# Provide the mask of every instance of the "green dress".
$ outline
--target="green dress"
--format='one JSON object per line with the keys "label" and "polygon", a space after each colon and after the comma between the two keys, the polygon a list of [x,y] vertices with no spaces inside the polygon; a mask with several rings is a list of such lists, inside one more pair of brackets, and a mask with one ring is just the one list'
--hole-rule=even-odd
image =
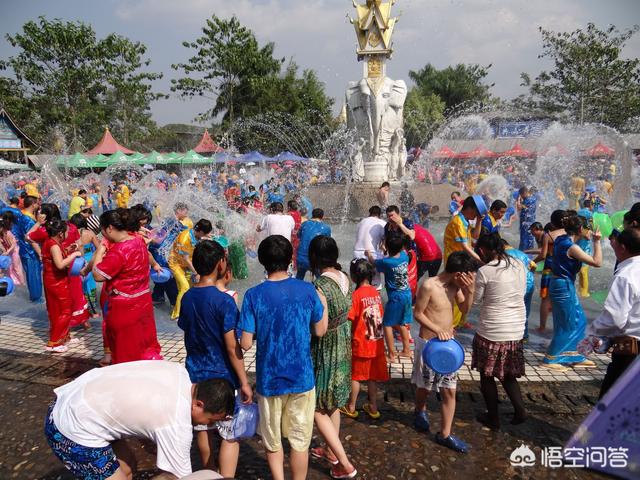
{"label": "green dress", "polygon": [[[345,296],[337,282],[327,275],[323,275],[314,282],[315,287],[324,294],[327,300],[328,312],[328,330],[323,337],[312,337],[311,352],[314,368],[316,395],[316,410],[331,411],[347,404],[350,396],[351,388],[351,326],[348,320],[348,313],[351,307],[351,287]],[[344,279],[349,284],[348,279]]]}

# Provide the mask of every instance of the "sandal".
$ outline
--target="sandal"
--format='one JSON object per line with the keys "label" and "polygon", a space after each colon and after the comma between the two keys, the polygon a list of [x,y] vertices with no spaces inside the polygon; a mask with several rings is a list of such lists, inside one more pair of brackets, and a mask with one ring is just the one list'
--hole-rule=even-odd
{"label": "sandal", "polygon": [[347,407],[343,406],[338,409],[341,413],[350,418],[354,419],[358,417],[359,413],[357,410],[349,411]]}
{"label": "sandal", "polygon": [[317,447],[315,448],[310,449],[310,453],[312,457],[320,459],[324,459],[332,465],[338,465],[339,462],[337,458],[333,457],[333,458],[329,457],[326,450],[321,447]]}
{"label": "sandal", "polygon": [[554,363],[543,363],[541,366],[550,370],[553,370],[559,372],[566,372],[570,369],[564,366],[565,365]]}
{"label": "sandal", "polygon": [[379,419],[381,415],[379,411],[373,412],[371,409],[370,405],[367,403],[365,403],[362,408],[368,414],[370,418],[375,419]]}
{"label": "sandal", "polygon": [[450,434],[446,439],[439,431],[435,437],[435,442],[438,444],[460,453],[467,453],[469,450],[468,444]]}

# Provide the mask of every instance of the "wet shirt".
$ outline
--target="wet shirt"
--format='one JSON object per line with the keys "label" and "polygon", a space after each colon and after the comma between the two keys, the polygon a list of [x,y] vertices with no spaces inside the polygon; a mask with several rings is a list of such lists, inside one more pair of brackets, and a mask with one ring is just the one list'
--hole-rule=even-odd
{"label": "wet shirt", "polygon": [[308,258],[309,246],[312,240],[316,237],[322,235],[331,236],[331,230],[330,226],[323,222],[314,220],[309,220],[301,225],[297,234],[300,240],[297,255],[298,262],[301,261],[308,264],[309,260]]}
{"label": "wet shirt", "polygon": [[322,319],[324,308],[313,285],[297,279],[291,278],[279,281],[266,281],[248,290],[244,297],[238,329],[254,334],[256,341],[256,366],[257,392],[264,396],[273,396],[306,392],[315,387],[314,373],[310,350],[310,326]]}
{"label": "wet shirt", "polygon": [[21,212],[20,216],[16,218],[15,222],[18,227],[16,236],[19,244],[19,253],[21,257],[32,258],[37,258],[37,254],[27,239],[27,234],[36,222],[34,217],[24,212]]}
{"label": "wet shirt", "polygon": [[535,277],[534,272],[536,265],[526,253],[520,250],[513,248],[507,248],[505,251],[506,254],[514,258],[519,260],[525,268],[527,273],[527,290],[535,288]]}
{"label": "wet shirt", "polygon": [[500,232],[500,223],[493,217],[491,213],[489,213],[482,219],[482,235],[486,235]]}
{"label": "wet shirt", "polygon": [[568,255],[568,250],[575,244],[570,237],[566,235],[562,235],[555,239],[553,247],[553,258],[552,269],[555,276],[568,279],[575,282],[576,276],[582,266],[582,262],[579,261]]}
{"label": "wet shirt", "polygon": [[383,273],[385,277],[385,286],[389,294],[398,291],[410,291],[409,281],[408,276],[409,258],[406,252],[401,251],[398,257],[388,257],[376,260],[375,264],[377,271]]}
{"label": "wet shirt", "polygon": [[366,285],[358,288],[352,293],[352,305],[347,317],[352,323],[352,355],[357,357],[366,358],[373,358],[384,354],[383,327],[383,310],[382,301],[379,293],[376,288],[370,285]]}
{"label": "wet shirt", "polygon": [[445,229],[444,238],[444,260],[446,261],[451,253],[458,251],[463,251],[463,245],[467,244],[471,247],[472,239],[469,223],[462,214],[456,214],[450,221]]}
{"label": "wet shirt", "polygon": [[442,259],[442,252],[434,237],[429,231],[421,225],[415,223],[414,227],[415,235],[415,242],[417,249],[417,261],[433,261]]}
{"label": "wet shirt", "polygon": [[229,332],[235,330],[239,317],[239,311],[232,296],[220,291],[216,286],[200,287],[193,287],[186,292],[182,300],[178,325],[184,332],[184,341],[187,353],[185,365],[192,383],[196,383],[213,378],[221,378],[229,381],[235,388],[239,388],[239,381],[233,369],[227,353],[224,335]]}
{"label": "wet shirt", "polygon": [[183,268],[189,267],[183,257],[186,256],[192,257],[197,241],[192,228],[181,232],[177,237],[173,244],[168,261],[170,266],[179,266]]}

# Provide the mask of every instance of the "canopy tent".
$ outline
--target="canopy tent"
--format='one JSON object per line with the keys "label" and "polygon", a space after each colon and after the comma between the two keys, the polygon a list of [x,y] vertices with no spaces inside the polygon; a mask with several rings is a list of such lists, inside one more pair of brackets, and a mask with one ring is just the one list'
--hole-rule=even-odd
{"label": "canopy tent", "polygon": [[303,157],[299,156],[289,151],[283,151],[269,161],[275,161],[279,162],[283,161],[296,162],[308,162],[310,159]]}
{"label": "canopy tent", "polygon": [[458,154],[450,148],[446,145],[445,145],[431,155],[432,158],[440,159],[449,158],[455,158]]}
{"label": "canopy tent", "polygon": [[455,158],[461,159],[482,158],[495,158],[499,156],[494,152],[485,148],[482,144],[475,149],[470,151],[457,154]]}
{"label": "canopy tent", "polygon": [[215,154],[224,151],[224,149],[215,143],[211,137],[207,128],[205,131],[200,141],[193,151],[200,154],[205,153]]}
{"label": "canopy tent", "polygon": [[610,157],[615,155],[615,150],[600,142],[598,143],[584,152],[586,156],[593,157]]}
{"label": "canopy tent", "polygon": [[183,165],[196,165],[209,164],[211,163],[211,159],[203,156],[197,153],[193,150],[190,150],[180,157],[181,163]]}
{"label": "canopy tent", "polygon": [[133,154],[133,151],[119,144],[113,137],[110,132],[108,127],[106,127],[102,138],[95,147],[85,153],[88,155],[93,155],[100,154],[111,155],[119,151],[125,154]]}
{"label": "canopy tent", "polygon": [[264,155],[257,151],[253,151],[242,155],[236,159],[240,163],[247,163],[252,162],[256,163],[269,162],[274,161],[274,158],[268,157]]}
{"label": "canopy tent", "polygon": [[163,155],[164,159],[163,163],[166,164],[180,164],[181,162],[181,155],[175,152],[172,152],[167,154]]}
{"label": "canopy tent", "polygon": [[94,162],[93,158],[90,158],[79,152],[77,152],[71,156],[67,156],[63,157],[61,164],[66,168],[90,168],[94,167]]}
{"label": "canopy tent", "polygon": [[116,151],[116,152],[109,156],[108,155],[107,162],[106,160],[107,165],[114,165],[112,164],[131,162],[131,159],[121,151]]}
{"label": "canopy tent", "polygon": [[164,156],[158,152],[154,150],[148,154],[144,157],[144,164],[156,165],[157,164],[164,163]]}
{"label": "canopy tent", "polygon": [[213,162],[219,164],[233,162],[237,164],[236,159],[234,154],[229,152],[219,152],[221,153],[216,153],[213,158],[214,158]]}
{"label": "canopy tent", "polygon": [[534,157],[536,153],[523,149],[520,144],[516,143],[511,149],[500,153],[499,156],[502,157],[528,158]]}
{"label": "canopy tent", "polygon": [[19,171],[21,171],[30,170],[29,166],[25,164],[16,163],[0,158],[0,170]]}

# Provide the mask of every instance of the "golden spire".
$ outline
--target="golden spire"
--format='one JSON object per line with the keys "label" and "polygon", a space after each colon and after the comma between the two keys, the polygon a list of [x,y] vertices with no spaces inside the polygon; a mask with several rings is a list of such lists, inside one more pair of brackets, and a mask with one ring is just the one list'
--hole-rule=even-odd
{"label": "golden spire", "polygon": [[357,54],[360,61],[366,56],[375,55],[383,55],[387,58],[390,58],[393,52],[392,45],[392,36],[394,27],[398,19],[397,17],[391,17],[391,8],[394,4],[395,0],[383,2],[382,0],[367,0],[365,5],[359,4],[352,0],[354,6],[358,17],[350,20],[354,26],[358,42]]}

